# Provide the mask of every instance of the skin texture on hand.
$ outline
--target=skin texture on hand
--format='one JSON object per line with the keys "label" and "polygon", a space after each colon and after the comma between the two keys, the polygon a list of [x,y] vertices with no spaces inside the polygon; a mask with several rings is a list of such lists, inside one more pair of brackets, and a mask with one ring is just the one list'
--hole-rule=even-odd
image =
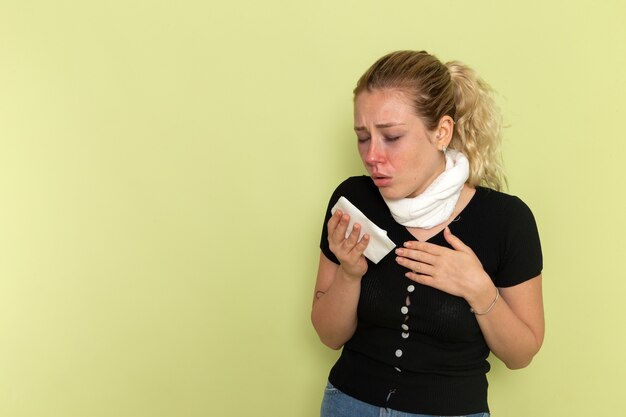
{"label": "skin texture on hand", "polygon": [[487,293],[491,294],[495,293],[494,286],[489,277],[483,269],[482,264],[472,250],[458,238],[446,227],[444,231],[444,236],[447,242],[451,245],[452,249],[426,242],[414,241],[405,242],[403,247],[396,250],[397,257],[396,261],[401,265],[411,270],[405,274],[408,278],[421,284],[430,286],[450,294],[464,298],[473,306],[475,302],[480,303],[482,295]]}
{"label": "skin texture on hand", "polygon": [[337,210],[327,223],[328,233],[329,248],[339,261],[345,274],[350,277],[361,278],[367,271],[367,262],[363,254],[369,242],[370,237],[366,233],[359,241],[359,237],[361,226],[357,223],[355,223],[351,232],[346,239],[346,234],[350,218],[348,214],[344,214],[341,210]]}

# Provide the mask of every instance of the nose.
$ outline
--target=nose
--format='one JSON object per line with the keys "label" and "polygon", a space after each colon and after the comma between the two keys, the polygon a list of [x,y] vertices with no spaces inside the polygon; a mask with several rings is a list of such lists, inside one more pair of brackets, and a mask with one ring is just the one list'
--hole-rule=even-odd
{"label": "nose", "polygon": [[372,137],[369,142],[365,155],[365,162],[369,165],[374,165],[383,161],[384,157],[383,151],[380,144]]}

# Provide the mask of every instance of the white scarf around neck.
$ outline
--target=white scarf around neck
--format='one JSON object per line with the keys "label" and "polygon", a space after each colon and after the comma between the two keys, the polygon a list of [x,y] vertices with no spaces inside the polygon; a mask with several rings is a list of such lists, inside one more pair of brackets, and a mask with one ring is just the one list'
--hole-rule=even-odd
{"label": "white scarf around neck", "polygon": [[446,165],[445,171],[439,175],[427,189],[417,196],[412,198],[404,198],[396,200],[384,199],[393,217],[398,223],[407,227],[414,227],[429,229],[446,221],[452,214],[457,203],[464,185],[469,176],[469,162],[465,154],[449,148],[445,153]]}

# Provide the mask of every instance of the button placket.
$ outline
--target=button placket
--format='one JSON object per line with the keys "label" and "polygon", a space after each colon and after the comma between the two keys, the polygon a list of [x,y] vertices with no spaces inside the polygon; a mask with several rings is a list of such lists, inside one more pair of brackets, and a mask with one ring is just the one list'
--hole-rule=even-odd
{"label": "button placket", "polygon": [[[400,326],[402,331],[400,332],[401,340],[405,340],[409,338],[410,334],[409,331],[409,327],[406,323],[409,319],[409,306],[411,305],[410,294],[415,291],[415,285],[411,284],[407,286],[407,295],[405,299],[405,305],[401,307],[400,311],[404,316],[404,321]],[[404,353],[402,349],[398,348],[395,352],[396,358],[401,358]],[[394,369],[398,372],[402,372],[401,368],[395,365]]]}

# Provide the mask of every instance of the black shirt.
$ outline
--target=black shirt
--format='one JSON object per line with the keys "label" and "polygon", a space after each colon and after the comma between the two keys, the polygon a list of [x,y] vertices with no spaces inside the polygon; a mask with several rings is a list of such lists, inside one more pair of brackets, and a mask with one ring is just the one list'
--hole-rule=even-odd
{"label": "black shirt", "polygon": [[[463,299],[414,282],[404,276],[407,269],[397,264],[393,250],[376,265],[368,260],[368,270],[362,279],[358,311],[358,324],[354,335],[345,345],[339,359],[331,371],[329,379],[334,386],[345,393],[370,404],[412,413],[447,415],[461,415],[488,411],[487,398],[488,347],[468,303]],[[540,274],[542,269],[542,254],[535,220],[530,210],[519,198],[478,186],[475,194],[462,212],[449,226],[452,232],[474,251],[488,274],[498,287],[514,286]],[[348,178],[336,189],[330,200],[323,228],[320,247],[325,256],[333,262],[339,263],[328,247],[326,224],[330,217],[330,210],[341,196],[346,197],[372,221],[387,232],[390,239],[400,248],[405,241],[416,240],[405,227],[395,222],[376,186],[368,176]],[[427,241],[450,248],[441,232]]]}

